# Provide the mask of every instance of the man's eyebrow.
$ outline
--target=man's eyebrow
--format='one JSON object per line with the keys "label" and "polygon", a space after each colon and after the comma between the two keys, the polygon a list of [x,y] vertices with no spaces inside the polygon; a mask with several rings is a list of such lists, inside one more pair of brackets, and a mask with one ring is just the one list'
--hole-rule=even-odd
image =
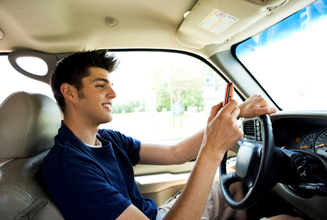
{"label": "man's eyebrow", "polygon": [[92,82],[101,81],[108,83],[109,83],[109,80],[104,78],[97,78],[93,80],[92,81]]}

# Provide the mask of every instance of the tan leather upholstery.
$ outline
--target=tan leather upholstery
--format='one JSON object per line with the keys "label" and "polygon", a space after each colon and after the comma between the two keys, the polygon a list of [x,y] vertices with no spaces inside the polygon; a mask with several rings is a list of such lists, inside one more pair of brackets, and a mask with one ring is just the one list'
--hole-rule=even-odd
{"label": "tan leather upholstery", "polygon": [[23,92],[18,92],[7,98],[0,107],[0,160],[7,159],[0,167],[0,219],[10,220],[13,219],[31,219],[35,220],[44,219],[63,219],[61,214],[53,203],[48,197],[42,188],[38,180],[38,173],[44,157],[52,146],[54,142],[54,136],[56,135],[61,122],[61,116],[59,108],[53,100],[41,94],[31,94]]}

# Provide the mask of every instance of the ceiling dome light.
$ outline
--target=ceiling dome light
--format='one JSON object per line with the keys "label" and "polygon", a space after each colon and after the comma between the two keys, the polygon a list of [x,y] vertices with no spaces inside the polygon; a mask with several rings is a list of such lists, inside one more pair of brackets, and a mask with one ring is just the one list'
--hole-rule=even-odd
{"label": "ceiling dome light", "polygon": [[113,17],[114,16],[109,16],[108,18],[107,16],[106,23],[111,26],[115,26],[118,22],[117,18]]}

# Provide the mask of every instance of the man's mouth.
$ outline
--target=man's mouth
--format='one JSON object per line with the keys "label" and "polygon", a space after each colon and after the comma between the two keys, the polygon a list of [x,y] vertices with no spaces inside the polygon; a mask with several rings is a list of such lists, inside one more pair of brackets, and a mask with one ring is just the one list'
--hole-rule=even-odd
{"label": "man's mouth", "polygon": [[111,108],[111,104],[105,103],[107,104],[103,104],[103,106],[109,110],[113,110]]}

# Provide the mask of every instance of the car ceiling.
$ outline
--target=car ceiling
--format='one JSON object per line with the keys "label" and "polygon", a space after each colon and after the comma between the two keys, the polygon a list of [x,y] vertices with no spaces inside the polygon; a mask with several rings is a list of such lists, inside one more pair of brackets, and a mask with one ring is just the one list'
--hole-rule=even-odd
{"label": "car ceiling", "polygon": [[[167,0],[163,1],[149,0],[140,0],[136,1],[126,0],[112,0],[108,1],[98,0],[58,0],[54,1],[34,0],[1,0],[0,5],[0,28],[3,36],[0,40],[0,52],[5,52],[29,50],[39,51],[47,53],[62,53],[103,48],[118,49],[147,48],[181,50],[195,53],[207,58],[218,52],[230,49],[231,45],[248,38],[315,1],[312,0],[198,0]],[[236,23],[221,34],[216,34],[198,26],[215,8],[239,19]],[[184,14],[190,12],[184,20]]]}

